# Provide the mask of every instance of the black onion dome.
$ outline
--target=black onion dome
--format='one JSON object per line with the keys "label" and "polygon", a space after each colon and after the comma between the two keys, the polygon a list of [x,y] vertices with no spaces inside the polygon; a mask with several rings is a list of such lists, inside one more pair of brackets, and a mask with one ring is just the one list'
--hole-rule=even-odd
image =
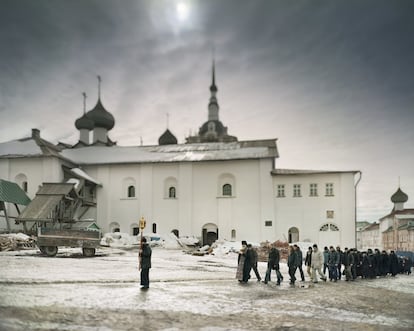
{"label": "black onion dome", "polygon": [[177,144],[177,140],[175,136],[171,133],[169,129],[168,129],[158,138],[159,145],[164,145]]}
{"label": "black onion dome", "polygon": [[75,122],[75,126],[78,130],[85,129],[89,130],[93,130],[94,126],[94,122],[84,114],[82,117],[78,118]]}
{"label": "black onion dome", "polygon": [[408,201],[408,195],[403,192],[399,187],[398,189],[391,197],[391,201],[394,203],[404,203]]}
{"label": "black onion dome", "polygon": [[99,98],[98,101],[95,107],[86,114],[86,116],[94,122],[94,127],[100,127],[108,129],[106,130],[110,130],[114,127],[115,121],[113,115],[105,109],[100,100]]}

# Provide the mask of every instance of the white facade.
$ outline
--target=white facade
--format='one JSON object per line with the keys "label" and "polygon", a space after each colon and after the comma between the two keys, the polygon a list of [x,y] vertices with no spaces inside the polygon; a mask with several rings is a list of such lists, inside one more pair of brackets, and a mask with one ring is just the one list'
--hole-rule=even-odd
{"label": "white facade", "polygon": [[[355,247],[356,243],[355,214],[355,189],[353,172],[302,172],[288,171],[280,171],[273,178],[273,186],[276,190],[274,201],[274,211],[276,223],[275,235],[283,236],[279,239],[291,242],[300,241],[307,241],[319,243],[319,247],[339,244],[344,247]],[[284,187],[284,194],[280,191]]]}
{"label": "white facade", "polygon": [[[56,146],[40,138],[40,130],[32,129],[32,137],[0,144],[0,178],[28,185],[28,194],[32,199],[42,182],[61,182],[76,178],[89,185],[85,190],[89,198],[95,199],[79,215],[83,219],[95,219],[105,232],[119,231],[137,234],[138,222],[142,216],[147,220],[146,232],[164,234],[173,231],[181,236],[196,236],[201,238],[203,243],[210,243],[216,239],[243,240],[254,242],[282,240],[291,242],[306,241],[317,243],[321,246],[336,245],[356,247],[355,225],[356,219],[355,193],[356,189],[355,178],[358,171],[311,171],[275,169],[275,161],[278,156],[276,139],[247,141],[240,141],[227,133],[227,128],[219,119],[219,107],[216,95],[218,90],[215,81],[215,69],[213,64],[211,91],[207,120],[201,127],[197,135],[186,138],[187,144],[177,144],[177,140],[168,130],[160,137],[158,146],[116,146],[107,135],[116,122],[113,116],[103,107],[100,98],[94,108],[75,121],[75,126],[80,132],[80,142],[73,146],[62,144]],[[91,144],[86,143],[88,132],[94,132]],[[278,193],[283,185],[284,197]],[[83,175],[73,170],[79,168],[83,171]]]}
{"label": "white facade", "polygon": [[[147,220],[146,233],[166,234],[174,230],[181,236],[197,236],[208,242],[208,236],[237,241],[245,239],[254,242],[281,240],[290,242],[299,241],[317,242],[320,246],[338,245],[351,247],[355,246],[355,172],[320,172],[274,169],[276,153],[275,139],[273,145],[266,141],[231,143],[138,147],[89,147],[62,150],[57,156],[0,157],[0,177],[4,179],[19,182],[20,178],[25,178],[28,184],[28,194],[32,199],[42,182],[62,182],[65,176],[62,166],[74,168],[79,167],[101,185],[97,187],[96,196],[97,207],[89,209],[82,219],[95,219],[105,232],[117,230],[133,234],[142,216]],[[296,185],[300,185],[300,196],[293,196]],[[284,186],[284,197],[279,194],[280,184]],[[223,192],[226,186],[232,192]]]}

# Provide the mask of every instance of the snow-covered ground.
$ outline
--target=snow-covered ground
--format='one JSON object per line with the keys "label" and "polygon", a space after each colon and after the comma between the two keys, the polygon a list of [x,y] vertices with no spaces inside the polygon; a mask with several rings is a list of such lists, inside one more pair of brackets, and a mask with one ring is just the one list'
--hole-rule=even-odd
{"label": "snow-covered ground", "polygon": [[[60,249],[58,255],[52,258],[42,256],[38,250],[0,252],[0,330],[215,330],[367,330],[412,330],[414,326],[414,276],[401,275],[373,280],[359,280],[354,282],[320,283],[313,285],[305,282],[303,287],[289,287],[286,263],[281,264],[284,281],[279,288],[274,282],[267,285],[256,281],[253,271],[251,281],[245,285],[239,284],[235,278],[237,259],[237,254],[223,248],[215,250],[215,255],[193,256],[176,249],[153,247],[152,268],[150,272],[150,289],[146,291],[140,290],[137,250],[106,247],[97,250],[96,256],[91,258],[82,257],[80,249]],[[266,263],[259,262],[259,271],[264,278]]]}

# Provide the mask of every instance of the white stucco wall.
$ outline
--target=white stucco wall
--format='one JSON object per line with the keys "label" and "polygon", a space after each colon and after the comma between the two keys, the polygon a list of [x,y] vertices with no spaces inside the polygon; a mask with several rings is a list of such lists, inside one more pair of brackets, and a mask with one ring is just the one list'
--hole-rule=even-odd
{"label": "white stucco wall", "polygon": [[[319,247],[330,245],[345,247],[355,247],[355,200],[354,177],[353,173],[326,173],[324,174],[282,175],[275,175],[273,178],[273,184],[275,188],[274,201],[276,224],[275,228],[274,239],[285,240],[289,239],[288,234],[290,227],[296,227],[299,231],[299,241],[308,241],[317,243]],[[321,226],[327,223],[334,223],[339,229],[339,231],[319,231]],[[334,187],[334,196],[325,196],[325,183],[333,183]],[[277,185],[285,184],[285,197],[277,198]],[[301,197],[293,197],[293,184],[301,184]],[[316,183],[318,187],[318,195],[314,197],[310,196],[310,183]],[[327,211],[333,211],[334,215],[332,219],[327,217]]]}
{"label": "white stucco wall", "polygon": [[[181,235],[195,235],[201,237],[203,226],[209,223],[215,224],[219,230],[219,238],[230,239],[232,230],[236,230],[236,240],[246,239],[258,241],[263,238],[263,231],[264,219],[273,219],[272,183],[270,173],[272,164],[271,160],[244,160],[242,161],[223,161],[168,163],[159,163],[120,165],[110,165],[88,166],[85,170],[93,177],[102,182],[102,188],[98,188],[97,199],[98,206],[97,217],[98,223],[108,232],[111,222],[118,222],[123,232],[130,232],[131,224],[138,221],[142,215],[147,221],[147,227],[146,232],[152,232],[152,223],[157,223],[157,233],[168,233],[177,228]],[[125,178],[132,178],[136,181],[136,198],[126,198],[122,183]],[[176,198],[165,198],[165,181],[171,178],[177,179],[176,190],[177,194]],[[226,182],[226,178],[232,179],[233,196],[224,198],[221,193],[221,185]]]}

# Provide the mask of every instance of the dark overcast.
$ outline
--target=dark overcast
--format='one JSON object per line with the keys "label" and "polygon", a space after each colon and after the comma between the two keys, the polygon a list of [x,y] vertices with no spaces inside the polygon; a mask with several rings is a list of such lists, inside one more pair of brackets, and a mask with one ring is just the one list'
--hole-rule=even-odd
{"label": "dark overcast", "polygon": [[[397,190],[400,176],[401,188],[411,197],[407,204],[413,206],[414,192],[414,1],[349,0],[301,1],[252,0],[166,1],[112,0],[30,1],[0,0],[0,142],[29,136],[31,128],[39,128],[43,137],[53,142],[75,143],[80,136],[73,124],[83,113],[82,91],[87,93],[87,111],[97,102],[97,74],[102,76],[102,103],[115,116],[116,124],[109,137],[123,145],[155,144],[167,126],[167,112],[169,116],[168,126],[181,143],[207,120],[207,109],[213,52],[215,57],[220,119],[239,140],[277,138],[281,156],[277,161],[277,167],[336,170],[362,170],[363,176],[358,192],[358,220],[375,220],[391,210],[390,196]],[[189,12],[177,11],[179,3]]]}

